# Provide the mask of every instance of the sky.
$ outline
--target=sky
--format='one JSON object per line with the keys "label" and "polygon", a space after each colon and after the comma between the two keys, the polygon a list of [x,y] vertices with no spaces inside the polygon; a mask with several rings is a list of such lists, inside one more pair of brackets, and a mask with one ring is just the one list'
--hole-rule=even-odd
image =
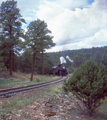
{"label": "sky", "polygon": [[[17,0],[17,6],[20,10],[20,12],[24,19],[26,20],[27,24],[23,24],[23,27],[26,31],[26,29],[30,22],[31,22],[38,19],[43,20],[47,23],[49,31],[50,29],[52,33],[51,35],[55,38],[53,38],[53,42],[56,43],[56,46],[51,48],[52,49],[47,50],[47,52],[54,52],[68,50],[82,49],[85,48],[100,47],[107,46],[107,0]],[[6,0],[0,0],[0,5],[3,1],[5,2]]]}

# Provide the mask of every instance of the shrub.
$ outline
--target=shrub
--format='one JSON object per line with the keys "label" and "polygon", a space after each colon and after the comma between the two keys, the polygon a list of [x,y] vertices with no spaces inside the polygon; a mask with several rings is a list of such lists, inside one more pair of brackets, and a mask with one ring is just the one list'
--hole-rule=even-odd
{"label": "shrub", "polygon": [[76,95],[79,100],[83,102],[87,109],[90,115],[101,105],[101,99],[104,99],[107,95],[107,83],[106,72],[105,67],[101,64],[99,68],[97,65],[97,64],[90,60],[89,60],[85,62],[81,67],[77,69],[74,73],[69,79],[69,80],[64,83],[63,85],[63,89],[66,91],[72,92],[75,96]]}

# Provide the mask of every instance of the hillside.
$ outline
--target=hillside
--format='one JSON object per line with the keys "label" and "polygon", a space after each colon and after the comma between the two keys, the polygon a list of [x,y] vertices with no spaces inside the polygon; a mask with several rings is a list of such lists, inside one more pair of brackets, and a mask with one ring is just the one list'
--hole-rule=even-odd
{"label": "hillside", "polygon": [[[102,55],[106,55],[107,51],[107,46],[103,47],[98,47],[88,48],[90,49],[87,48],[75,50],[68,50],[56,52],[46,53],[49,55],[50,59],[53,63],[55,65],[59,63],[60,62],[59,59],[62,55],[64,58],[68,55],[70,58],[74,60],[77,56],[84,61],[85,60],[89,59],[96,60],[96,58],[100,56],[99,60],[100,59],[102,59],[100,58],[104,56]],[[82,54],[82,58],[81,56]]]}

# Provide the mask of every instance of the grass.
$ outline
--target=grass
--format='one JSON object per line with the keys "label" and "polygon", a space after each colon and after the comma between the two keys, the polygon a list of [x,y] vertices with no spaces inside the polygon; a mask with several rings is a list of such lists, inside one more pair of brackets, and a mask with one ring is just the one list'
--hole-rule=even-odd
{"label": "grass", "polygon": [[[2,107],[0,107],[0,109],[3,111],[0,113],[0,117],[2,118],[7,114],[13,114],[13,113],[11,113],[14,109],[16,112],[14,114],[16,114],[18,113],[18,110],[22,110],[22,115],[24,118],[25,120],[25,118],[28,119],[28,118],[30,119],[28,115],[21,109],[24,109],[22,108],[27,106],[28,105],[32,105],[30,104],[34,103],[34,101],[41,99],[45,97],[51,97],[55,95],[59,90],[61,86],[62,85],[56,85],[54,86],[55,87],[51,86],[47,89],[45,90],[42,88],[38,89],[43,92],[39,93],[41,94],[37,94],[35,95],[34,93],[29,96],[31,97],[26,98],[28,97],[24,98],[18,98],[20,97],[13,98],[9,98],[12,100],[8,101],[5,101]],[[55,102],[56,103],[60,102],[57,100],[58,99],[52,98]]]}
{"label": "grass", "polygon": [[[10,113],[11,114],[18,114],[18,111],[21,110],[21,115],[22,115],[24,119],[30,119],[30,116],[26,114],[26,111],[23,111],[23,107],[27,107],[25,106],[33,104],[36,100],[37,100],[41,99],[45,97],[47,97],[51,98],[54,102],[54,103],[58,104],[59,102],[59,100],[54,98],[53,96],[60,93],[61,90],[62,92],[62,86],[61,82],[60,84],[53,86],[47,87],[49,88],[45,90],[42,88],[38,90],[43,91],[41,92],[40,93],[35,95],[34,93],[29,96],[31,97],[21,98],[18,97],[14,98],[9,98],[11,99],[9,103],[9,101],[5,101],[3,105],[0,109],[2,109],[2,113],[1,111],[0,115],[2,119],[5,115]],[[107,97],[103,102],[103,103],[98,109],[98,110],[95,115],[90,117],[90,120],[106,120],[107,114],[106,116],[107,112]],[[69,113],[73,115],[71,116],[78,116],[78,111],[74,110]],[[63,96],[62,94],[64,93],[61,93],[61,96]],[[11,112],[14,110],[14,113]]]}
{"label": "grass", "polygon": [[60,89],[61,91],[61,86],[63,85],[59,84],[61,85],[57,84],[59,85],[54,85],[53,87],[53,85],[48,87],[48,89],[44,90],[44,88],[39,88],[40,91],[43,91],[39,94],[36,94],[36,96],[33,92],[30,96],[30,98],[18,98],[16,97],[11,99],[11,102],[5,101],[3,107],[1,109],[9,108],[13,108],[14,107],[19,109],[22,108],[27,105],[31,104],[36,100],[39,98],[43,98],[45,96],[52,96],[59,92]]}
{"label": "grass", "polygon": [[9,108],[13,108],[11,109],[15,108],[22,109],[23,107],[33,103],[34,101],[40,98],[45,98],[43,97],[48,96],[52,97],[53,96],[59,91],[60,87],[59,85],[55,85],[54,87],[50,86],[47,90],[44,91],[43,88],[38,89],[42,91],[42,93],[38,94],[35,95],[34,93],[30,95],[30,98],[25,98],[27,99],[23,98],[19,98],[15,97],[17,98],[12,98],[11,102],[5,101],[4,104],[1,109]]}
{"label": "grass", "polygon": [[[25,74],[20,73],[22,74],[18,73],[19,74],[16,74],[11,77],[10,76],[7,78],[0,78],[0,87],[5,88],[10,88],[16,86],[20,85],[18,86],[24,86],[36,84],[50,81],[60,78],[57,76],[53,76],[51,75],[49,76],[35,75],[34,74],[33,81],[30,81],[30,74],[28,74],[26,75],[27,77],[26,79],[25,75]],[[6,75],[8,74],[6,73],[5,73]]]}
{"label": "grass", "polygon": [[[24,111],[23,112],[23,107],[27,107],[25,106],[30,105],[35,101],[43,98],[47,96],[47,97],[52,98],[55,103],[58,104],[59,102],[57,98],[56,100],[53,96],[56,94],[59,94],[62,89],[62,85],[60,82],[60,84],[48,87],[48,89],[44,90],[44,88],[41,88],[38,90],[42,91],[38,94],[34,94],[34,93],[29,96],[31,97],[21,98],[18,97],[8,98],[12,100],[6,101],[4,102],[1,108],[1,105],[0,108],[0,118],[5,119],[5,116],[8,114],[18,114],[18,111],[21,110],[22,110],[22,112],[21,113],[24,119],[30,119],[30,116],[26,114],[26,111]],[[34,76],[34,81],[31,82],[27,80],[19,79],[19,77],[6,79],[0,79],[0,87],[2,84],[2,88],[4,85],[5,87],[9,86],[7,87],[13,86],[19,84],[23,85],[28,84],[32,84],[49,81],[55,79],[57,79],[53,77],[55,76]],[[101,102],[103,102],[103,103],[98,109],[98,110],[94,116],[91,116],[90,120],[106,120],[107,116],[107,98]],[[75,110],[73,111],[71,111],[72,116],[77,116],[78,114],[79,113]],[[62,92],[61,95],[62,96],[64,96]],[[14,109],[14,113],[12,112]],[[30,76],[29,74],[28,78]],[[15,79],[17,80],[14,80]]]}

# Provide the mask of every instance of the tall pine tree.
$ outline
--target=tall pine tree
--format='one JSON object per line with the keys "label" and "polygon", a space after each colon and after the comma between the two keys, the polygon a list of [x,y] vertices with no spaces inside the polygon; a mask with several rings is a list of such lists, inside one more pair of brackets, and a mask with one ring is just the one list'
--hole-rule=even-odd
{"label": "tall pine tree", "polygon": [[47,49],[52,48],[50,47],[55,46],[55,42],[54,44],[52,40],[53,38],[54,37],[50,35],[51,33],[51,31],[47,28],[47,24],[43,21],[41,21],[41,26],[40,26],[42,31],[41,34],[41,45],[42,59],[42,75],[44,75],[44,51]]}
{"label": "tall pine tree", "polygon": [[12,55],[14,50],[12,49],[17,45],[18,45],[21,35],[22,37],[23,32],[22,28],[21,30],[22,23],[25,23],[25,20],[21,18],[23,17],[21,16],[19,8],[17,8],[17,1],[12,0],[10,1],[7,0],[6,2],[2,2],[1,6],[0,7],[0,23],[1,27],[0,42],[1,46],[4,46],[6,50],[7,49],[9,51],[10,57],[10,67],[9,65],[10,69],[10,75],[12,75]]}
{"label": "tall pine tree", "polygon": [[[30,81],[31,80],[32,82],[33,78],[34,68],[36,56],[36,53],[39,52],[40,54],[41,50],[43,54],[44,47],[45,48],[49,48],[53,45],[55,44],[53,43],[52,42],[52,37],[46,34],[50,33],[49,32],[49,29],[48,31],[47,26],[45,22],[40,20],[41,19],[38,19],[33,21],[29,24],[28,29],[28,31],[26,33],[27,38],[26,40],[29,47],[30,48],[31,48],[33,53],[33,57],[32,72]],[[43,61],[42,64],[43,66]],[[42,58],[43,60],[43,57]]]}

